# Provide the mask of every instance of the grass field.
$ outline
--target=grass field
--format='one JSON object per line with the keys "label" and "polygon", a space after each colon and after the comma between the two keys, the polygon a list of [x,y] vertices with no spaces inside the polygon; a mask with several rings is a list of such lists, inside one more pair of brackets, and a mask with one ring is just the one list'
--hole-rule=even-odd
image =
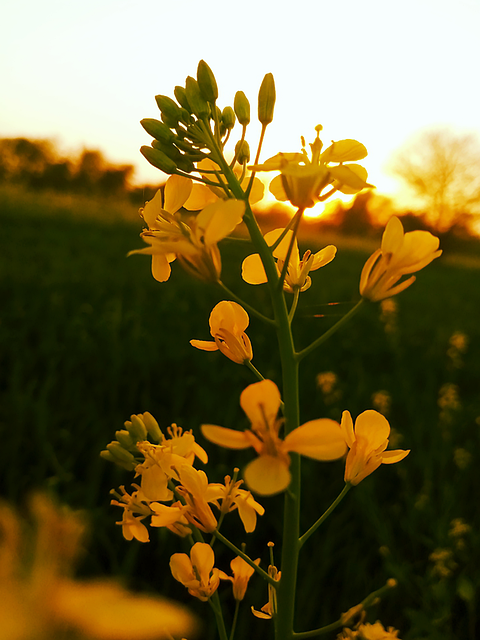
{"label": "grass field", "polygon": [[[131,414],[150,410],[164,428],[173,421],[196,432],[203,421],[242,429],[247,423],[238,403],[240,391],[253,380],[250,372],[219,355],[196,351],[188,344],[191,338],[209,339],[208,316],[214,304],[225,297],[218,289],[193,281],[175,264],[171,281],[161,285],[151,278],[148,257],[124,258],[130,249],[141,247],[136,207],[122,203],[70,199],[0,191],[0,430],[2,446],[0,494],[19,505],[32,488],[48,489],[69,505],[86,510],[91,524],[90,545],[81,570],[85,574],[117,574],[137,588],[163,591],[186,601],[183,587],[173,583],[168,570],[168,556],[182,547],[179,540],[161,534],[148,545],[124,541],[115,523],[120,513],[109,505],[109,489],[131,482],[132,476],[101,460],[98,454]],[[412,449],[404,463],[381,468],[350,493],[331,521],[308,542],[298,593],[302,614],[297,623],[298,631],[328,623],[393,576],[400,586],[371,613],[401,630],[403,640],[475,639],[480,623],[475,618],[480,582],[479,438],[480,432],[480,271],[447,254],[420,273],[416,284],[396,298],[396,309],[371,304],[305,362],[302,371],[302,422],[319,416],[339,419],[344,408],[355,415],[368,408],[383,407],[394,431],[392,446]],[[299,346],[304,346],[330,326],[358,300],[358,278],[368,251],[343,247],[339,237],[336,260],[314,275],[314,286],[302,296],[294,326]],[[343,481],[342,463],[304,463],[304,523],[307,528],[341,490]],[[246,244],[225,242],[222,248],[226,283],[256,306],[269,305],[264,287],[248,287],[240,280],[237,260],[252,250]],[[253,318],[248,332],[253,342],[254,363],[266,377],[279,380],[274,338]],[[261,501],[268,510],[248,545],[266,558],[264,544],[277,536],[279,497]],[[218,464],[209,473],[210,481],[218,481],[238,463],[238,457],[202,442]],[[264,637],[269,622],[254,620],[246,610],[238,636]],[[267,600],[263,585],[254,583],[246,599],[257,608]]]}

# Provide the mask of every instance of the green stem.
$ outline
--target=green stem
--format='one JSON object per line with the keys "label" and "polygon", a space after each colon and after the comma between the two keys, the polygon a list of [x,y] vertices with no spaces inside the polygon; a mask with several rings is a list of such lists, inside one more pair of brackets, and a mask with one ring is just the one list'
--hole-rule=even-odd
{"label": "green stem", "polygon": [[294,315],[296,310],[299,298],[300,288],[301,287],[295,287],[294,290],[294,296],[292,304],[289,311],[289,322],[291,323],[293,320]]}
{"label": "green stem", "polygon": [[236,599],[236,603],[234,615],[229,640],[233,640],[235,632],[239,609],[240,603],[240,601]]}
{"label": "green stem", "polygon": [[209,603],[214,613],[215,617],[220,640],[228,640],[228,635],[226,630],[221,607],[219,596],[217,591],[209,598]]}
{"label": "green stem", "polygon": [[227,287],[220,279],[217,283],[230,297],[247,310],[252,314],[264,322],[272,325],[276,324],[274,320],[264,315],[249,304],[244,301]]}
{"label": "green stem", "polygon": [[330,506],[316,522],[299,538],[299,547],[301,548],[308,539],[321,525],[330,515],[342,500],[350,489],[352,485],[350,483],[346,483],[342,491]]}
{"label": "green stem", "polygon": [[276,587],[278,583],[254,562],[251,558],[224,536],[217,530],[212,532],[212,535],[219,539],[220,541],[237,555],[241,557],[248,564],[265,580],[269,583]]}
{"label": "green stem", "polygon": [[256,368],[252,363],[252,362],[247,360],[244,364],[251,370],[260,381],[262,381],[265,379],[264,377]]}
{"label": "green stem", "polygon": [[357,304],[336,323],[328,330],[307,347],[298,353],[297,356],[299,361],[309,354],[329,338],[339,329],[345,324],[357,313],[364,301],[362,297]]}
{"label": "green stem", "polygon": [[281,274],[279,280],[278,286],[280,289],[283,288],[283,284],[287,273],[294,244],[295,244],[299,225],[304,211],[301,207],[294,216],[292,226],[292,235],[287,252],[284,259],[284,263]]}

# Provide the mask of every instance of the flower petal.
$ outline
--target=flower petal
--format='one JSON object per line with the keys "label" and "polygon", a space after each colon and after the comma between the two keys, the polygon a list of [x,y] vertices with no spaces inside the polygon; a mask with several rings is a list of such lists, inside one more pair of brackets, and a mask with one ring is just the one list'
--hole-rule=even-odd
{"label": "flower petal", "polygon": [[165,185],[165,200],[164,207],[169,213],[173,214],[181,208],[187,200],[192,189],[192,180],[183,176],[173,175],[170,176]]}
{"label": "flower petal", "polygon": [[287,464],[282,458],[266,455],[262,455],[250,462],[244,470],[243,475],[247,486],[253,491],[261,495],[273,495],[284,491],[290,483],[291,475]]}
{"label": "flower petal", "polygon": [[360,438],[365,439],[368,443],[368,449],[375,450],[384,444],[388,439],[390,432],[390,426],[386,418],[378,412],[373,410],[366,410],[357,417],[355,424],[355,435],[357,440]]}
{"label": "flower petal", "polygon": [[192,339],[190,342],[191,345],[198,349],[212,352],[218,350],[218,348],[217,344],[213,341],[205,341]]}
{"label": "flower petal", "polygon": [[344,437],[348,447],[351,449],[355,441],[355,437],[353,421],[351,415],[349,411],[344,411],[342,414],[341,424],[340,426]]}
{"label": "flower petal", "polygon": [[245,202],[238,200],[219,200],[206,206],[198,215],[196,219],[196,228],[202,232],[205,245],[210,246],[217,243],[231,233],[242,220],[245,209]]}
{"label": "flower petal", "polygon": [[268,281],[262,261],[259,254],[252,254],[245,258],[242,264],[242,277],[244,281],[250,284],[255,285],[266,283]]}
{"label": "flower petal", "polygon": [[213,443],[226,448],[235,449],[245,449],[252,446],[250,439],[246,436],[245,432],[226,428],[214,425],[201,425],[201,429],[202,433],[206,439]]}
{"label": "flower petal", "polygon": [[335,257],[337,249],[334,245],[328,245],[320,251],[314,254],[314,257],[312,265],[310,268],[310,271],[316,270],[326,265],[332,261]]}
{"label": "flower petal", "polygon": [[193,546],[190,552],[191,561],[200,576],[201,582],[205,584],[209,583],[210,572],[212,571],[215,561],[214,551],[209,544],[205,543],[197,542]]}
{"label": "flower petal", "polygon": [[333,420],[329,419],[317,419],[308,422],[289,433],[284,440],[285,447],[287,451],[293,451],[311,458],[324,461],[333,460],[340,458],[346,453],[347,447],[342,431],[339,424]]}
{"label": "flower petal", "polygon": [[388,451],[384,451],[381,455],[382,463],[385,464],[392,464],[400,461],[404,459],[410,452],[410,450],[392,450]]}
{"label": "flower petal", "polygon": [[206,205],[214,202],[218,200],[218,197],[209,189],[207,185],[201,184],[194,184],[190,194],[184,205],[185,208],[190,211],[202,210]]}
{"label": "flower petal", "polygon": [[235,302],[231,301],[222,301],[213,308],[209,320],[211,334],[215,337],[218,333],[220,329],[225,329],[235,335],[243,333],[249,324],[249,316],[242,306]]}
{"label": "flower petal", "polygon": [[270,425],[275,422],[281,403],[281,397],[278,388],[274,382],[268,379],[250,385],[243,391],[240,397],[240,403],[242,408],[248,417],[254,427],[258,425],[264,429],[266,424]]}

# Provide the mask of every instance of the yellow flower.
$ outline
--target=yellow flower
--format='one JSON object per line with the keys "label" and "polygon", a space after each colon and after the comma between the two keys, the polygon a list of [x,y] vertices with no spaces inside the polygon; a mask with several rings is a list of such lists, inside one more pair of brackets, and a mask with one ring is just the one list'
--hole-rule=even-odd
{"label": "yellow flower", "polygon": [[206,601],[211,597],[218,587],[221,579],[229,579],[225,573],[214,567],[215,560],[214,553],[209,544],[197,542],[192,547],[190,553],[190,557],[184,553],[177,553],[172,555],[170,561],[170,567],[173,577],[187,588],[190,594],[202,601]]}
{"label": "yellow flower", "polygon": [[280,393],[275,383],[269,380],[264,380],[247,387],[241,394],[240,403],[251,423],[252,429],[242,432],[214,425],[202,425],[202,433],[208,440],[226,448],[237,449],[254,448],[259,457],[248,464],[243,473],[247,485],[252,490],[263,495],[270,495],[284,491],[290,483],[291,478],[289,469],[290,461],[289,452],[295,452],[311,458],[324,461],[337,459],[343,456],[346,450],[345,442],[338,423],[329,419],[312,420],[293,430],[282,440],[278,434],[282,422],[277,416],[281,403]]}
{"label": "yellow flower", "polygon": [[[336,252],[336,246],[330,245],[313,255],[310,250],[306,251],[302,259],[300,259],[298,243],[295,238],[289,261],[288,267],[283,286],[284,290],[291,293],[298,289],[302,292],[308,289],[311,285],[310,271],[316,270],[326,265],[334,259]],[[262,284],[267,282],[267,277],[259,254],[253,254],[246,257],[242,265],[242,277],[248,284]],[[278,273],[281,274],[285,261],[293,232],[289,230],[285,236],[273,252],[276,262]],[[283,229],[275,229],[265,234],[264,239],[270,247],[275,243],[282,233]]]}
{"label": "yellow flower", "polygon": [[126,492],[124,486],[119,487],[121,494],[114,490],[110,492],[118,499],[110,501],[112,505],[118,506],[124,509],[122,521],[115,523],[122,526],[122,532],[125,539],[130,541],[134,538],[141,542],[149,542],[149,536],[147,528],[141,521],[152,514],[149,504],[150,500],[144,495],[141,489],[137,484],[132,485],[136,490],[131,495]]}
{"label": "yellow flower", "polygon": [[30,504],[35,526],[31,528],[24,522],[4,503],[0,503],[0,626],[2,640],[23,640],[71,637],[98,640],[159,640],[188,635],[194,632],[195,624],[192,616],[181,606],[157,597],[137,596],[111,581],[103,580],[75,581],[71,576],[76,558],[80,550],[84,531],[83,519],[69,511],[55,506],[45,496],[36,494]]}
{"label": "yellow flower", "polygon": [[442,250],[438,250],[439,239],[426,231],[416,231],[404,233],[403,226],[400,220],[394,216],[389,221],[385,229],[382,239],[381,248],[374,252],[366,262],[361,273],[360,286],[360,293],[363,297],[375,302],[393,296],[409,287],[415,280],[415,275],[397,284],[403,275],[414,273],[420,270],[442,254]]}
{"label": "yellow flower", "polygon": [[345,481],[356,485],[378,468],[382,464],[392,464],[400,461],[408,455],[411,450],[399,450],[385,451],[388,445],[390,432],[390,425],[384,416],[373,410],[367,410],[357,417],[354,428],[351,416],[347,410],[342,413],[341,429],[349,449],[346,460]]}
{"label": "yellow flower", "polygon": [[237,509],[241,520],[247,533],[254,532],[256,525],[257,515],[263,515],[265,510],[253,497],[250,492],[239,488],[243,482],[242,480],[234,482],[229,476],[225,476],[225,485],[218,483],[209,483],[206,494],[208,502],[212,502],[219,508],[221,513],[225,514]]}
{"label": "yellow flower", "polygon": [[[242,559],[239,555],[231,561],[230,565],[233,573],[233,577],[229,577],[233,584],[233,597],[238,601],[242,601],[245,595],[249,580],[255,571],[253,567]],[[260,564],[260,558],[258,558],[254,561],[257,566]]]}
{"label": "yellow flower", "polygon": [[[323,145],[318,135],[322,128],[319,124],[316,128],[317,136],[311,145],[312,155],[310,160],[304,147],[301,153],[280,153],[260,165],[256,165],[249,168],[259,171],[267,171],[280,170],[280,175],[273,179],[270,185],[270,190],[277,200],[290,201],[292,205],[302,209],[313,207],[316,203],[327,198],[331,192],[322,195],[322,191],[330,184],[334,189],[347,194],[352,194],[371,186],[366,182],[367,172],[361,165],[342,163],[359,160],[367,156],[367,152],[364,145],[354,140],[343,140],[335,142],[321,154],[321,150]],[[329,164],[335,162],[335,167]]]}
{"label": "yellow flower", "polygon": [[387,631],[379,620],[378,621],[373,624],[367,623],[359,625],[357,631],[357,638],[360,640],[399,640],[398,635],[399,631],[390,626]]}
{"label": "yellow flower", "polygon": [[213,351],[220,350],[223,354],[236,363],[243,364],[247,361],[251,361],[253,354],[251,343],[245,331],[249,323],[249,317],[246,311],[237,303],[230,301],[222,301],[215,306],[210,315],[209,323],[211,335],[214,337],[214,341],[191,340],[190,344],[199,349],[207,351]]}
{"label": "yellow flower", "polygon": [[170,264],[176,257],[185,269],[197,277],[210,281],[217,281],[221,272],[221,260],[218,243],[233,231],[241,221],[245,210],[245,202],[235,200],[218,200],[206,206],[187,224],[174,215],[186,202],[192,190],[191,180],[180,176],[171,176],[167,181],[165,188],[165,208],[163,207],[161,191],[158,191],[153,200],[147,203],[141,213],[150,228],[141,233],[141,237],[149,246],[143,249],[130,251],[128,255],[139,254],[152,255],[152,274],[157,281],[163,282],[169,279],[171,271]]}
{"label": "yellow flower", "polygon": [[188,508],[185,513],[187,520],[204,532],[211,532],[215,530],[217,526],[217,521],[209,505],[210,496],[208,490],[209,487],[208,478],[205,472],[186,465],[184,465],[177,469],[179,479],[181,484],[176,488],[177,492],[183,497]]}
{"label": "yellow flower", "polygon": [[151,518],[151,526],[158,527],[166,527],[171,531],[177,535],[184,537],[192,532],[185,514],[188,509],[188,505],[184,505],[179,501],[178,501],[169,506],[156,502],[150,504],[150,507],[154,513]]}

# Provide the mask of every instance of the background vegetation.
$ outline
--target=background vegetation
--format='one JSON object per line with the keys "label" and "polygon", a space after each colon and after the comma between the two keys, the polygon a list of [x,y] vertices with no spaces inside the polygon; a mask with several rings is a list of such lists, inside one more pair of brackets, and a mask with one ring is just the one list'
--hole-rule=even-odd
{"label": "background vegetation", "polygon": [[[220,290],[191,280],[176,264],[170,281],[162,285],[151,279],[148,258],[125,258],[127,251],[140,246],[137,208],[124,197],[87,196],[85,192],[28,191],[10,182],[0,187],[0,430],[2,445],[0,493],[19,505],[33,488],[45,488],[71,506],[84,509],[91,524],[91,538],[81,569],[85,575],[114,574],[140,589],[155,590],[188,602],[206,617],[201,603],[192,602],[168,573],[168,556],[181,548],[181,540],[154,530],[150,545],[123,541],[117,521],[121,511],[109,505],[109,489],[132,482],[133,477],[100,459],[98,454],[131,414],[150,410],[164,427],[174,422],[197,433],[203,421],[244,429],[247,421],[238,404],[240,391],[253,380],[249,371],[220,356],[191,349],[189,338],[208,338],[208,316],[215,303],[225,297]],[[298,631],[328,623],[393,576],[400,586],[370,614],[399,629],[405,640],[447,640],[476,637],[480,553],[478,493],[480,410],[480,350],[478,270],[451,251],[420,273],[417,282],[391,304],[369,305],[347,327],[306,360],[302,370],[303,420],[327,416],[338,419],[345,408],[355,415],[370,407],[384,411],[394,429],[391,446],[413,450],[402,464],[381,468],[357,487],[305,549],[298,597],[301,604]],[[371,247],[350,240],[337,228],[338,255],[332,264],[314,275],[312,288],[302,295],[295,327],[299,346],[306,345],[358,300],[358,278]],[[304,527],[308,527],[339,492],[343,483],[343,464],[304,462]],[[234,264],[252,249],[244,243],[224,242],[225,281],[257,305],[269,304],[264,288],[244,285]],[[265,375],[279,381],[273,337],[252,318],[250,333],[254,349],[254,363]],[[267,512],[248,541],[248,550],[267,564],[266,541],[276,539],[279,528],[275,508],[281,497],[262,500]],[[262,637],[270,623],[249,617],[248,605],[258,608],[266,602],[266,588],[257,580],[249,591],[239,636]],[[211,481],[219,480],[245,460],[201,441],[215,462],[208,470]],[[309,246],[333,241],[309,226]],[[234,515],[224,526],[236,537],[240,529]],[[230,554],[220,554],[220,564],[227,570]],[[472,256],[479,247],[468,244]]]}

